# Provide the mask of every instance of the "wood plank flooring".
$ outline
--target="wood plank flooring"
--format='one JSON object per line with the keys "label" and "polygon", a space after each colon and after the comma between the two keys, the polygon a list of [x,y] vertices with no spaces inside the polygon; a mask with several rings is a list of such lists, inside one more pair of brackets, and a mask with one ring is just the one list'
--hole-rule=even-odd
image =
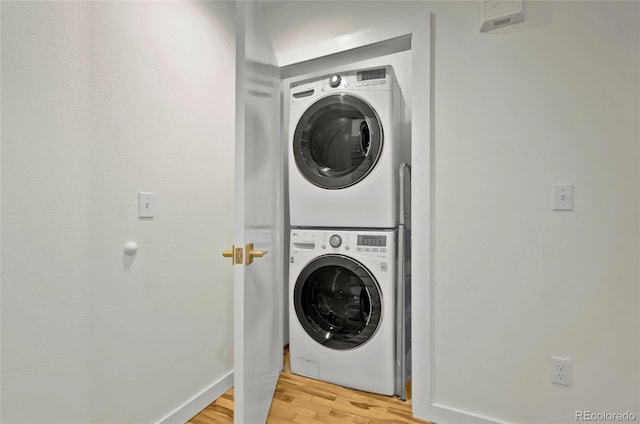
{"label": "wood plank flooring", "polygon": [[[288,368],[288,356],[285,351],[285,370],[281,372],[267,422],[269,424],[337,424],[348,423],[371,424],[401,424],[426,423],[412,417],[410,403],[404,402],[394,397],[389,397],[355,390],[291,374]],[[191,419],[187,424],[233,424],[233,388]]]}

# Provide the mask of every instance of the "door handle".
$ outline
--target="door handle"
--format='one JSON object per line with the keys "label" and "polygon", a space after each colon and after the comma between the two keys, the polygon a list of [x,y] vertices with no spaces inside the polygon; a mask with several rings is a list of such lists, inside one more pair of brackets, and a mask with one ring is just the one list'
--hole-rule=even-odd
{"label": "door handle", "polygon": [[246,252],[246,264],[247,266],[253,263],[253,259],[256,258],[260,258],[267,254],[269,252],[265,250],[255,250],[253,249],[254,245],[253,243],[248,243],[245,248]]}
{"label": "door handle", "polygon": [[237,247],[236,249],[235,245],[232,245],[232,249],[230,250],[226,250],[222,252],[222,256],[231,258],[232,262],[232,265],[238,264],[242,264],[243,262],[243,251],[242,247]]}

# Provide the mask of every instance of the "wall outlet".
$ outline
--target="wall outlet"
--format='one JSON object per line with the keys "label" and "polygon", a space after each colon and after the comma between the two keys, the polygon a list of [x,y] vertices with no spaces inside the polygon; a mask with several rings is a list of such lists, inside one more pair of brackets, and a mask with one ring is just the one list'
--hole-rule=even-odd
{"label": "wall outlet", "polygon": [[551,383],[561,385],[568,386],[572,386],[572,361],[569,359],[551,356],[550,359],[550,377]]}

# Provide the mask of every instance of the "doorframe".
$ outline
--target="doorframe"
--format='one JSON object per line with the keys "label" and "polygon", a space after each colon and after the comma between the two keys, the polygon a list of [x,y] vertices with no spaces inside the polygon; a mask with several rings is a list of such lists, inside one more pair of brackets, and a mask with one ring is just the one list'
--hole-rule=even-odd
{"label": "doorframe", "polygon": [[[435,172],[434,92],[435,84],[435,16],[429,12],[421,16],[415,16],[373,28],[367,29],[276,54],[283,81],[293,76],[307,74],[316,62],[338,54],[358,54],[363,51],[368,58],[378,45],[384,53],[410,50],[412,65],[411,82],[412,96],[411,105],[411,144],[412,180],[421,182],[411,186],[412,246],[412,256],[427,259],[411,262],[412,285],[411,289],[412,331],[412,408],[414,417],[432,422],[466,422],[483,424],[496,423],[493,419],[438,403],[434,397],[435,347],[434,320],[434,284]],[[288,93],[288,87],[283,87],[283,99]],[[284,109],[283,117],[289,116]],[[283,133],[287,133],[286,126]]]}

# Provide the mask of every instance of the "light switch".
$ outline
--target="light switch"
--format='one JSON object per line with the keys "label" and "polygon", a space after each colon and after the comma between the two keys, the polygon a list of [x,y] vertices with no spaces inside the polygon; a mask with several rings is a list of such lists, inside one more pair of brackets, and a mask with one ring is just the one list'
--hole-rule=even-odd
{"label": "light switch", "polygon": [[148,192],[138,192],[139,208],[139,218],[154,218],[154,210],[153,199],[154,193]]}
{"label": "light switch", "polygon": [[554,184],[552,188],[553,201],[552,202],[552,209],[555,211],[569,211],[573,210],[574,197],[573,192],[573,184]]}

